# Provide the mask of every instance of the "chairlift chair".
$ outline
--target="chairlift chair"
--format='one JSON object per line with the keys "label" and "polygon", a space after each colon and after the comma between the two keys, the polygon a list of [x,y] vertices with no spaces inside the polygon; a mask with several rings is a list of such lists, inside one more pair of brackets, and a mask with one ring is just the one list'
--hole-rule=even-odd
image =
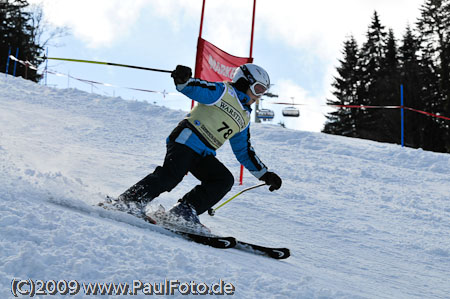
{"label": "chairlift chair", "polygon": [[291,106],[292,107],[287,107],[283,108],[282,113],[283,116],[288,117],[298,117],[300,116],[300,112],[299,109],[296,108]]}
{"label": "chairlift chair", "polygon": [[270,120],[274,118],[274,111],[269,109],[258,109],[260,110],[256,110],[256,117],[263,120]]}

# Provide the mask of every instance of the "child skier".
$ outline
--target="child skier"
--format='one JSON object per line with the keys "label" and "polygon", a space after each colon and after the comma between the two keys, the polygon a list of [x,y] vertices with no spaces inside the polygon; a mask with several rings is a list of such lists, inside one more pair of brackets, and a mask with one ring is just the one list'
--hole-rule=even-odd
{"label": "child skier", "polygon": [[181,182],[188,171],[202,182],[186,194],[169,211],[173,215],[195,224],[200,224],[198,216],[206,211],[222,199],[234,184],[233,174],[215,157],[217,149],[223,145],[225,141],[229,140],[233,151],[238,161],[257,178],[270,186],[269,190],[273,191],[281,188],[282,180],[278,175],[269,171],[256,155],[250,143],[250,121],[251,105],[267,91],[270,86],[270,80],[266,70],[254,64],[244,64],[236,69],[232,82],[212,82],[191,78],[192,72],[189,67],[178,65],[171,75],[174,80],[177,90],[198,103],[171,133],[167,140],[167,151],[163,165],[158,167],[150,174],[132,186],[111,203],[118,209],[125,211],[140,217],[145,213],[145,208],[148,203],[165,191],[170,191]]}

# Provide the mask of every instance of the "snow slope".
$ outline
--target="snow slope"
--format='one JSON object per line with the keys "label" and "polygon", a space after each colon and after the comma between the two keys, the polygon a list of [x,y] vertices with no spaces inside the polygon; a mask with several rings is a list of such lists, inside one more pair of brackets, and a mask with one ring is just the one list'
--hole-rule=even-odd
{"label": "snow slope", "polygon": [[[154,169],[164,158],[166,137],[185,113],[144,103],[100,96],[71,89],[52,89],[18,78],[0,76],[0,298],[10,298],[12,279],[73,280],[80,282],[162,282],[166,279],[211,284],[223,281],[234,285],[236,298],[450,298],[450,155],[427,152],[374,142],[285,129],[265,124],[252,124],[252,142],[261,159],[284,179],[282,189],[272,193],[263,187],[243,194],[219,210],[215,216],[202,215],[201,220],[215,232],[264,245],[290,247],[292,255],[288,260],[279,261],[234,250],[220,250],[186,241],[157,230],[131,216],[94,207],[106,194],[117,195]],[[161,195],[157,202],[169,207],[198,182],[190,175],[175,190]],[[227,144],[217,155],[237,176],[240,168]],[[246,172],[243,186],[235,185],[227,199],[243,188],[260,183]],[[81,289],[77,297],[86,297]]]}

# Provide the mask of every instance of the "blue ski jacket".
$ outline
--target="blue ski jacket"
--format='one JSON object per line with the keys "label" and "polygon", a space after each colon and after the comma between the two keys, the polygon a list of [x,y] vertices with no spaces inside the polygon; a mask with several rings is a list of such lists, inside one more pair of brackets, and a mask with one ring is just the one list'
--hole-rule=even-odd
{"label": "blue ski jacket", "polygon": [[[250,123],[246,128],[229,139],[232,150],[239,162],[258,179],[267,172],[267,168],[257,156],[250,142]],[[199,79],[191,78],[186,83],[176,85],[177,90],[193,100],[203,104],[211,104],[220,99],[226,87],[223,82],[211,82]],[[185,127],[175,140],[175,142],[183,144],[189,147],[202,156],[211,155],[216,155],[216,151],[206,145],[196,133],[195,131],[188,127]],[[250,99],[246,94],[235,89],[237,95],[246,110],[250,112],[252,111],[251,107],[247,105]]]}

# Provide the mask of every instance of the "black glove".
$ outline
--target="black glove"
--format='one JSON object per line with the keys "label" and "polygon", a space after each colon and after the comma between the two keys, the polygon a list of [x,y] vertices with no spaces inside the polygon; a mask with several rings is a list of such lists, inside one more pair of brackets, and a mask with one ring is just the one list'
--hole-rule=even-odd
{"label": "black glove", "polygon": [[269,189],[271,192],[280,188],[282,184],[282,180],[281,179],[278,175],[273,172],[266,172],[260,179],[260,180],[265,182],[267,185],[271,185]]}
{"label": "black glove", "polygon": [[190,67],[188,67],[181,65],[177,65],[176,69],[173,72],[172,70],[171,76],[174,80],[175,84],[183,84],[187,82],[192,76],[192,71]]}

